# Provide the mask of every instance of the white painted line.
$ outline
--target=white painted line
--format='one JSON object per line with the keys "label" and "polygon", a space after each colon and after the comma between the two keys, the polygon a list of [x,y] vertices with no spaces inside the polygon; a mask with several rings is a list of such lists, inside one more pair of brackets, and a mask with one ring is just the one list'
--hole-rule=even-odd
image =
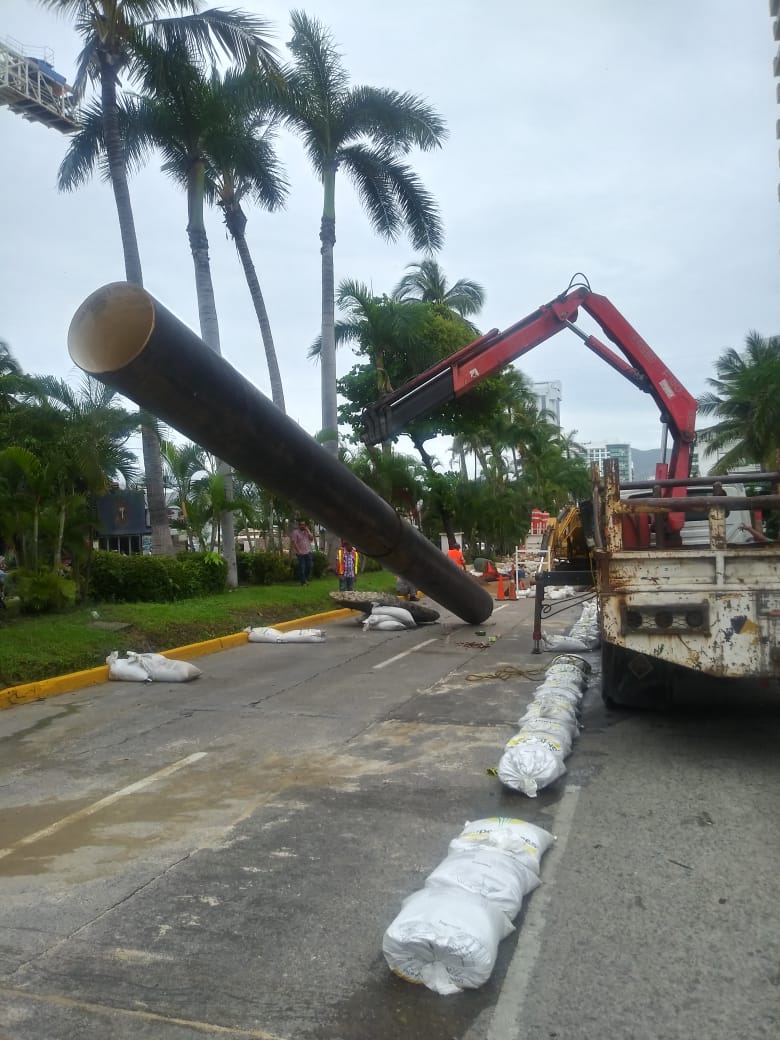
{"label": "white painted line", "polygon": [[25,846],[47,837],[64,827],[74,822],[89,816],[112,804],[120,799],[143,789],[158,780],[168,776],[206,756],[207,752],[197,752],[135,782],[94,803],[64,817],[47,827],[21,839],[14,846],[4,849],[0,849],[0,858],[8,856],[21,846]]}
{"label": "white painted line", "polygon": [[547,912],[554,896],[554,878],[565,851],[581,789],[578,785],[566,785],[554,820],[554,829],[557,839],[542,861],[542,886],[536,890],[530,898],[529,906],[521,927],[517,945],[506,974],[487,1035],[487,1040],[519,1040],[523,1034],[523,1008],[535,963],[541,951]]}
{"label": "white painted line", "polygon": [[505,603],[495,608],[492,612],[494,614],[504,609],[508,605]]}
{"label": "white painted line", "polygon": [[425,641],[408,650],[394,656],[373,666],[374,670],[379,670],[409,655],[436,641],[437,641],[436,637]]}

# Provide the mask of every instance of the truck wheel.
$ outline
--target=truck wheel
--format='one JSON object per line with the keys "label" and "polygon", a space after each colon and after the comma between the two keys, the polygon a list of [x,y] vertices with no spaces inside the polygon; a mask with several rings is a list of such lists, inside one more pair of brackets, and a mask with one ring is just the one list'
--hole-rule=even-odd
{"label": "truck wheel", "polygon": [[602,699],[608,708],[662,709],[668,706],[670,695],[669,673],[665,663],[613,644],[603,642],[601,652],[602,675],[601,680]]}

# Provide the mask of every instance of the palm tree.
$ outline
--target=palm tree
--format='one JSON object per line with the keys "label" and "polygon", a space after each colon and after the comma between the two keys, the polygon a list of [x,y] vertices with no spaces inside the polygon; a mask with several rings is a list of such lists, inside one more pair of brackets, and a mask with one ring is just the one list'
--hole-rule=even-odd
{"label": "palm tree", "polygon": [[241,74],[226,74],[222,86],[228,105],[226,119],[233,125],[223,127],[223,133],[209,141],[209,175],[206,186],[209,201],[216,201],[222,212],[226,226],[234,242],[244,273],[260,328],[268,369],[272,401],[282,412],[286,412],[283,386],[273,336],[265,302],[245,234],[247,219],[242,203],[248,200],[271,212],[283,206],[287,195],[288,185],[275,151],[275,123],[272,116],[268,80],[249,69]]}
{"label": "palm tree", "polygon": [[724,453],[710,470],[712,474],[724,473],[746,464],[760,463],[765,469],[774,469],[777,464],[777,454],[780,449],[780,336],[762,337],[756,330],[747,334],[745,350],[742,354],[732,348],[727,349],[715,362],[717,377],[706,380],[713,390],[702,395],[698,402],[701,414],[717,417],[720,421],[697,434],[698,441],[712,451]]}
{"label": "palm tree", "polygon": [[[259,194],[269,204],[276,205],[284,198],[284,189],[273,172],[261,169],[267,156],[267,147],[257,152],[247,134],[247,115],[255,106],[253,84],[245,74],[228,72],[223,79],[216,70],[207,75],[189,58],[184,46],[177,44],[166,49],[166,62],[150,69],[144,78],[150,96],[134,100],[124,106],[129,151],[134,162],[140,162],[151,145],[159,148],[163,156],[163,171],[186,188],[188,219],[187,230],[194,267],[201,337],[217,354],[221,354],[220,333],[211,272],[208,237],[204,220],[205,203],[218,194],[214,171],[221,170],[232,184],[248,185],[251,174]],[[231,510],[226,508],[221,520],[222,546],[228,569],[228,586],[236,587],[238,580],[235,553],[234,522]],[[229,503],[232,496],[232,475],[228,464],[220,464],[226,487],[222,502]]]}
{"label": "palm tree", "polygon": [[34,437],[24,438],[27,446],[16,445],[6,450],[4,457],[15,463],[21,473],[32,512],[32,564],[37,567],[38,539],[38,524],[44,502],[56,509],[57,517],[52,562],[55,572],[60,566],[65,525],[68,515],[85,503],[87,495],[105,492],[112,478],[118,475],[129,481],[135,477],[135,456],[125,447],[127,439],[138,426],[138,414],[131,414],[117,404],[119,398],[115,391],[90,377],[86,377],[77,392],[65,381],[50,376],[29,377],[28,405],[32,398],[38,402]]}
{"label": "palm tree", "polygon": [[360,447],[356,452],[347,454],[345,460],[350,469],[368,486],[383,498],[400,513],[409,517],[410,521],[419,526],[418,502],[422,500],[424,492],[423,472],[419,463],[413,457],[400,454],[392,450],[381,453]]}
{"label": "palm tree", "polygon": [[349,76],[329,31],[317,20],[298,10],[291,13],[293,36],[289,46],[293,56],[292,66],[286,71],[287,93],[279,99],[279,110],[287,125],[302,138],[308,157],[323,186],[323,208],[320,229],[322,267],[321,379],[322,383],[322,427],[327,439],[324,446],[336,456],[338,451],[334,297],[335,191],[337,173],[341,168],[348,174],[376,232],[391,241],[407,230],[419,250],[437,250],[442,243],[442,230],[435,202],[402,156],[414,146],[427,150],[440,146],[446,135],[444,121],[428,103],[413,95],[385,89],[349,86]]}
{"label": "palm tree", "polygon": [[[335,301],[344,317],[334,322],[334,346],[352,345],[369,359],[375,371],[378,396],[392,392],[393,387],[387,366],[388,359],[402,353],[409,357],[411,366],[415,365],[420,324],[428,311],[415,305],[416,300],[407,303],[384,296],[378,297],[363,283],[353,279],[344,279],[339,285]],[[322,359],[322,339],[319,335],[308,352],[310,358]]]}
{"label": "palm tree", "polygon": [[[118,98],[122,74],[134,76],[143,65],[143,45],[151,39],[167,45],[175,42],[201,58],[216,58],[221,52],[241,61],[251,60],[276,71],[275,53],[268,40],[268,22],[239,12],[212,10],[201,12],[199,0],[38,0],[42,5],[72,18],[84,42],[74,83],[75,94],[82,95],[88,81],[99,85],[101,99],[100,108],[107,169],[116,204],[127,280],[136,285],[143,285],[142,269],[128,185],[126,148],[120,132]],[[152,553],[169,553],[173,551],[165,502],[159,440],[154,424],[144,423],[142,427],[142,447],[152,534]],[[70,190],[67,173],[64,163],[60,173],[60,190]]]}
{"label": "palm tree", "polygon": [[195,532],[190,521],[189,505],[196,479],[206,471],[204,454],[201,448],[190,442],[179,445],[163,439],[161,446],[162,454],[165,464],[167,481],[173,490],[172,500],[180,509],[187,536],[187,542],[190,548],[195,549]]}
{"label": "palm tree", "polygon": [[393,298],[400,300],[416,300],[441,305],[465,318],[478,313],[484,304],[485,298],[484,288],[478,283],[469,279],[459,279],[449,287],[445,275],[438,261],[433,258],[427,258],[419,262],[409,264],[406,269],[408,273],[403,276],[393,290]]}
{"label": "palm tree", "polygon": [[0,414],[7,412],[17,405],[19,396],[24,393],[28,386],[28,380],[6,341],[0,341]]}

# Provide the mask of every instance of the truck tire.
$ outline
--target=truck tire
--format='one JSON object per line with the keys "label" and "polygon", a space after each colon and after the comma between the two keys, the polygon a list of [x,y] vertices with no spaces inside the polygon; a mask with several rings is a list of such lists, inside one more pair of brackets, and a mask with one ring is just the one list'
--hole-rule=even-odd
{"label": "truck tire", "polygon": [[601,653],[601,691],[604,704],[611,709],[630,708],[662,710],[668,706],[671,698],[671,673],[666,663],[608,642],[602,642]]}

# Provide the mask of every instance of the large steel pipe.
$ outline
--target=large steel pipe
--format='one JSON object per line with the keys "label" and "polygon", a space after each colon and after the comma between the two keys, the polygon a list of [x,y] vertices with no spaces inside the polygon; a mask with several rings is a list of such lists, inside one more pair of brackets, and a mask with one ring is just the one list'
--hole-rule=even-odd
{"label": "large steel pipe", "polygon": [[105,285],[90,295],[75,312],[68,334],[68,351],[77,366],[118,391],[279,496],[292,501],[328,529],[345,538],[394,573],[422,588],[432,599],[467,622],[477,624],[492,614],[493,598],[385,502],[277,408],[225,360],[207,347],[196,335],[146,291],[123,281]]}

